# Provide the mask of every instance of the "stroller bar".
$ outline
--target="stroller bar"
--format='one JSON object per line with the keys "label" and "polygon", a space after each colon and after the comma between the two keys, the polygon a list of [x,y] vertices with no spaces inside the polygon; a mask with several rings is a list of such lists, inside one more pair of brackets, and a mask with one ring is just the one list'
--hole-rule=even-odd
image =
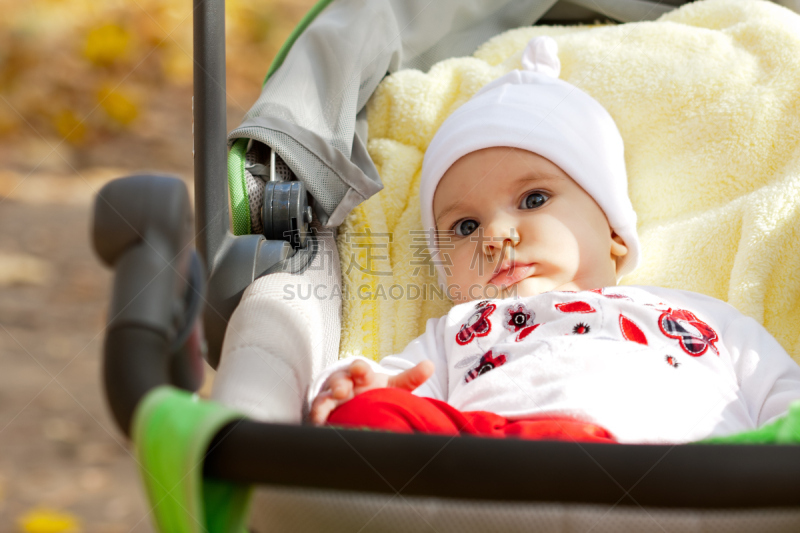
{"label": "stroller bar", "polygon": [[198,250],[208,272],[213,272],[217,263],[220,250],[229,233],[229,214],[227,180],[227,154],[225,32],[224,0],[194,0],[193,20],[194,50],[194,79],[193,116],[195,187],[196,207],[195,216],[197,232],[196,239]]}
{"label": "stroller bar", "polygon": [[617,445],[404,434],[270,424],[244,420],[224,427],[209,447],[205,468],[205,475],[247,483],[422,496],[499,501],[552,502],[681,508],[778,508],[800,505],[800,447],[755,445]]}

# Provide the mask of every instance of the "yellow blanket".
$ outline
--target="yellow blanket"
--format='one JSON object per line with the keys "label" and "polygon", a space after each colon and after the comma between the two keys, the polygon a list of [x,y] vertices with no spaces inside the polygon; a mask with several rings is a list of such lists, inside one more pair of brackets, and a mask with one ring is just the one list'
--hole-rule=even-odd
{"label": "yellow blanket", "polygon": [[340,356],[359,354],[376,359],[399,352],[424,330],[426,319],[445,315],[452,303],[429,295],[437,280],[434,272],[420,265],[425,249],[418,202],[419,175],[424,151],[444,119],[486,83],[520,66],[521,51],[532,36],[551,35],[558,43],[562,78],[596,98],[613,116],[625,142],[630,195],[637,214],[643,255],[639,268],[621,283],[653,285],[697,291],[726,301],[763,324],[800,363],[800,15],[762,0],[707,0],[686,5],[651,22],[585,27],[527,27],[506,32],[483,44],[472,57],[448,59],[437,64],[427,73],[411,70],[397,72],[383,81],[369,103],[369,151],[386,186],[382,192],[356,208],[342,226],[338,243],[346,286]]}

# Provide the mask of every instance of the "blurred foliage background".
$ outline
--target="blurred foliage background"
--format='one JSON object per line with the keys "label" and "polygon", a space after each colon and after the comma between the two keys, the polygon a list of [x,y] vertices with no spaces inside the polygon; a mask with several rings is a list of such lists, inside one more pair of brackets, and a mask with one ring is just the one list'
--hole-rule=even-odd
{"label": "blurred foliage background", "polygon": [[[149,111],[161,97],[165,87],[190,89],[192,80],[192,2],[173,0],[0,0],[0,90],[6,105],[0,108],[0,137],[31,134],[33,129],[43,136],[61,139],[74,146],[89,146],[126,130],[141,131]],[[269,63],[296,23],[311,5],[312,1],[268,0],[259,1],[227,0],[226,5],[227,48],[229,85],[235,94],[245,86],[258,88]]]}
{"label": "blurred foliage background", "polygon": [[[192,186],[192,2],[187,0],[0,0],[0,247],[0,531],[40,533],[71,532],[151,532],[149,507],[145,503],[131,450],[112,421],[103,397],[100,363],[111,275],[96,258],[89,242],[92,201],[105,181],[136,172],[151,170],[179,175]],[[313,0],[226,0],[228,126],[235,127],[257,96],[271,60],[297,23],[313,4]]]}

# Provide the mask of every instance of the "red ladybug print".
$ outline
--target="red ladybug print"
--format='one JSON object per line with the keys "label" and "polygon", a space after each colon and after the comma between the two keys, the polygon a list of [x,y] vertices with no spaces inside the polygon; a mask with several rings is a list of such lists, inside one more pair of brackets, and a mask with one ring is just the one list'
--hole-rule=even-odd
{"label": "red ladybug print", "polygon": [[508,307],[505,311],[505,317],[503,322],[504,328],[513,333],[532,325],[535,321],[535,313],[528,310],[524,304],[520,303]]}
{"label": "red ladybug print", "polygon": [[670,310],[661,314],[658,322],[661,330],[667,337],[678,339],[683,350],[691,356],[698,357],[704,354],[709,347],[719,356],[718,350],[714,344],[718,339],[716,332],[707,324],[699,319],[688,310]]}
{"label": "red ladybug print", "polygon": [[648,345],[648,342],[644,333],[632,320],[623,315],[619,315],[619,321],[620,329],[623,336],[626,340],[632,341],[644,345]]}
{"label": "red ladybug print", "polygon": [[500,354],[494,357],[491,350],[482,356],[477,366],[466,374],[465,379],[466,382],[470,382],[479,376],[488,372],[506,363],[506,355]]}
{"label": "red ladybug print", "polygon": [[580,334],[580,335],[589,333],[591,329],[589,325],[585,323],[580,323],[576,324],[572,331],[573,334]]}
{"label": "red ladybug print", "polygon": [[573,301],[575,302],[570,302],[555,304],[556,309],[562,312],[567,313],[594,313],[595,309],[587,303],[582,301]]}
{"label": "red ladybug print", "polygon": [[678,362],[674,356],[666,355],[665,359],[668,364],[674,368],[677,368],[682,364]]}
{"label": "red ladybug print", "polygon": [[456,337],[456,342],[460,345],[465,345],[472,341],[475,337],[482,337],[488,335],[491,330],[491,323],[488,317],[496,310],[496,305],[483,300],[476,306],[476,310],[473,314],[461,328]]}
{"label": "red ladybug print", "polygon": [[515,340],[518,342],[524,339],[540,326],[543,324],[535,324],[524,328],[520,331]]}

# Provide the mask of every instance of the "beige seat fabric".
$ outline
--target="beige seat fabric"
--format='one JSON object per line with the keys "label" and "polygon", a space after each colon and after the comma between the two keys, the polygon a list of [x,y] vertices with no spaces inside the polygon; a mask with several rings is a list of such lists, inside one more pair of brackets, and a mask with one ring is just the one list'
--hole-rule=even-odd
{"label": "beige seat fabric", "polygon": [[246,289],[240,304],[231,317],[223,345],[220,364],[215,379],[212,398],[243,411],[254,419],[275,422],[300,423],[305,409],[304,398],[312,377],[338,358],[341,317],[341,297],[336,295],[341,278],[334,233],[315,224],[311,225],[317,232],[319,250],[308,269],[300,274],[277,273],[259,278]]}

